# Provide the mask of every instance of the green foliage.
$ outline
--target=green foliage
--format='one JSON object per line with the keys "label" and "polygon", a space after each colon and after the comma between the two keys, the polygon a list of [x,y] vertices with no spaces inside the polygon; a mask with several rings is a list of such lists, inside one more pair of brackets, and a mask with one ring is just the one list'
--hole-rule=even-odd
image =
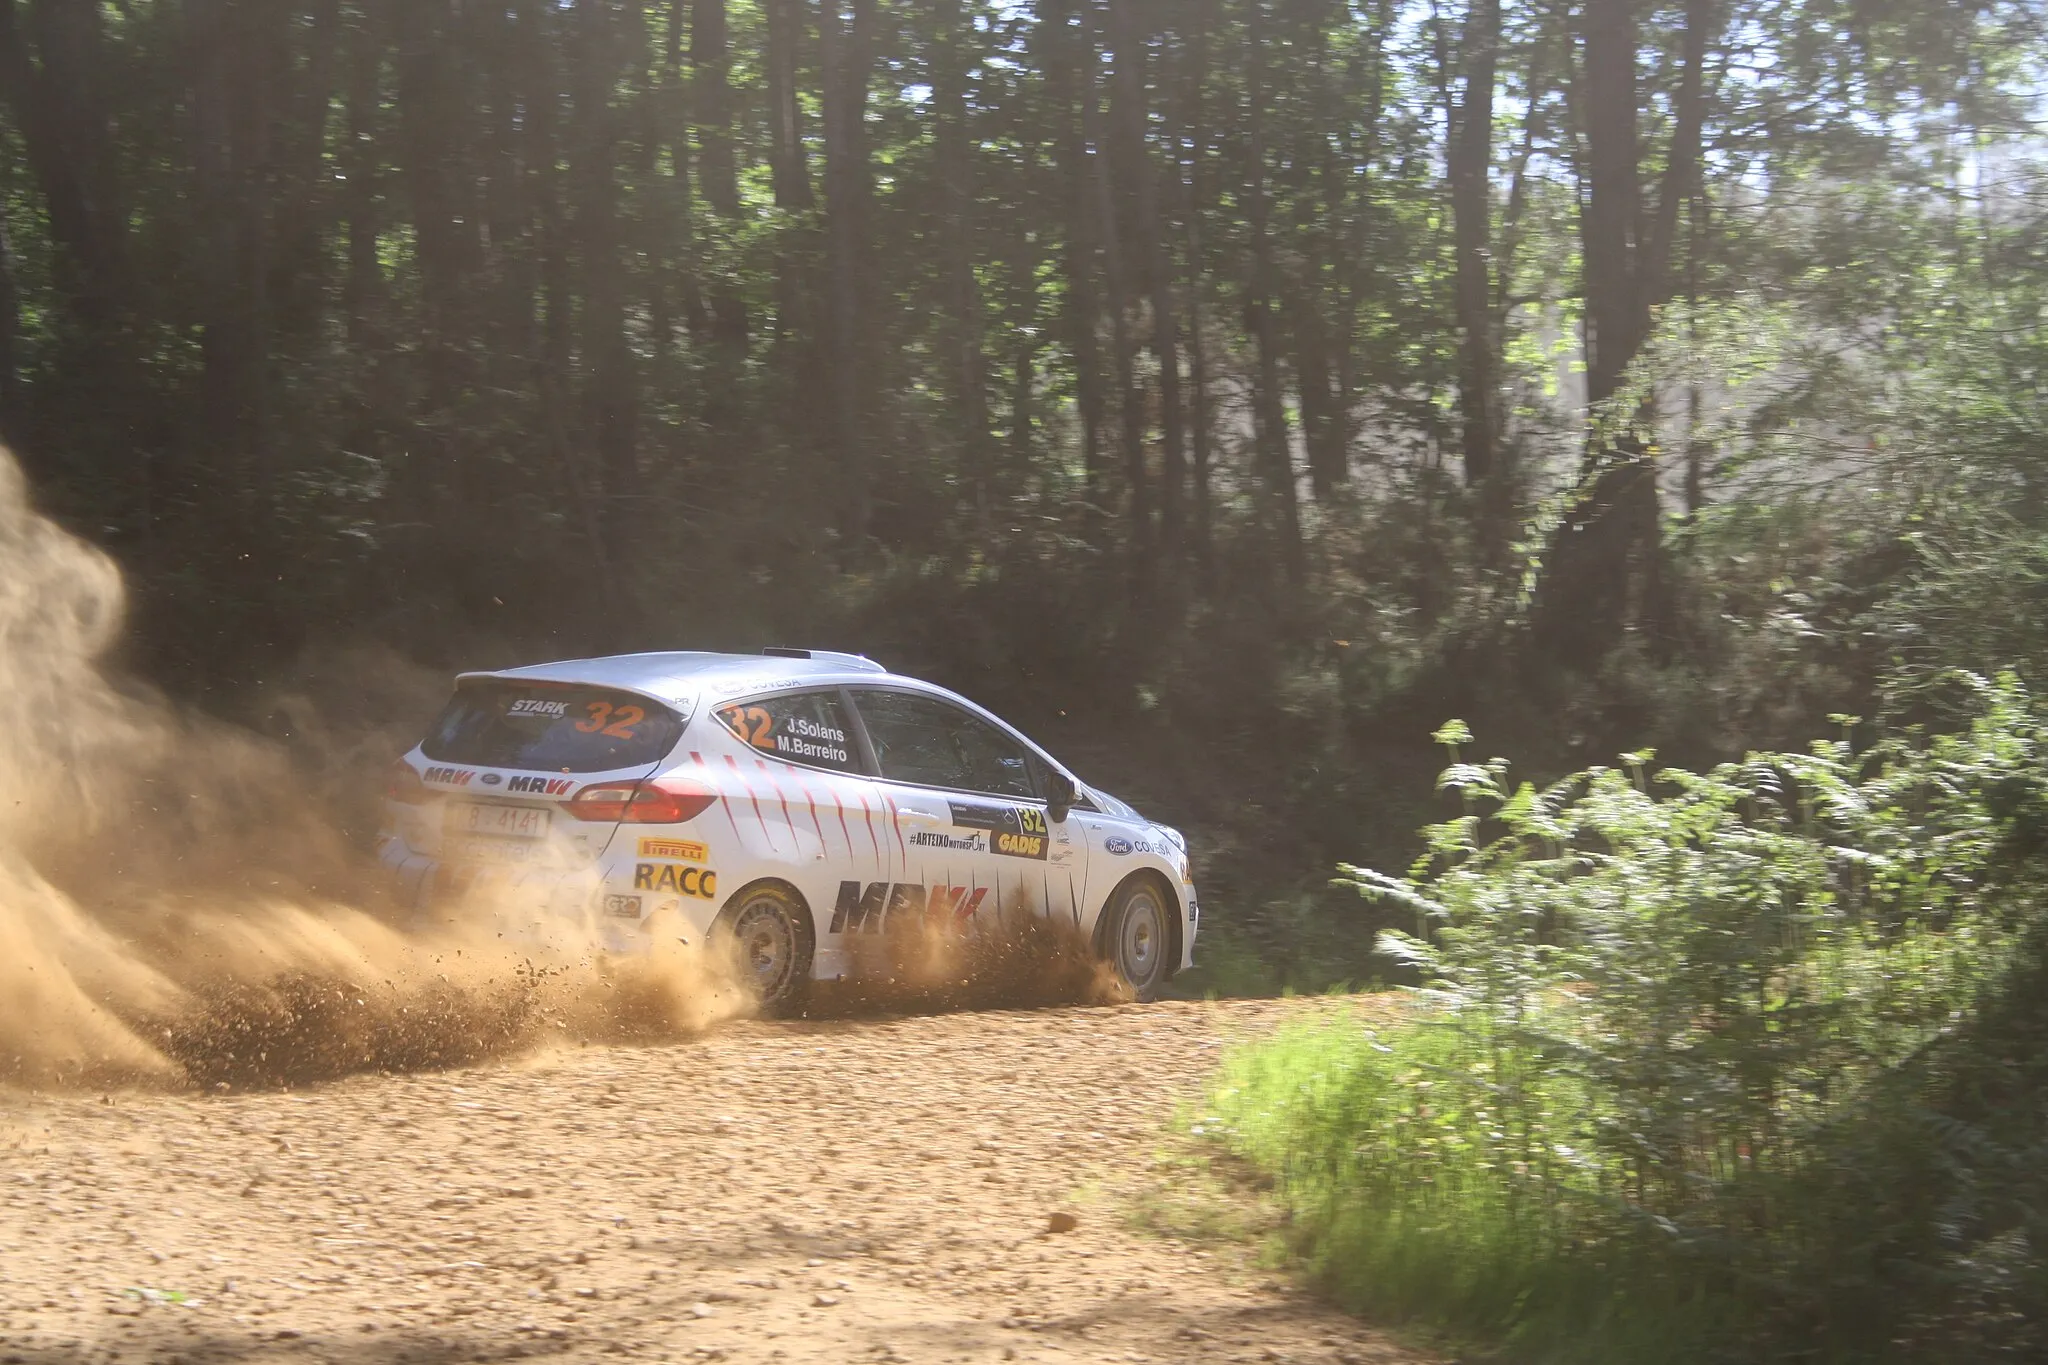
{"label": "green foliage", "polygon": [[[2039,1144],[2039,1129],[1993,1139],[1948,1103],[1963,1076],[2014,1049],[1983,1038],[2019,1029],[2038,881],[2033,865],[2048,812],[2048,726],[2017,679],[1949,678],[1969,714],[1956,728],[1900,730],[1860,753],[1845,737],[1695,772],[1653,769],[1645,752],[1542,788],[1511,782],[1504,762],[1452,762],[1441,780],[1465,810],[1426,831],[1427,850],[1407,878],[1345,868],[1358,893],[1414,918],[1414,933],[1382,930],[1380,951],[1425,979],[1406,1023],[1379,1036],[1336,1027],[1241,1052],[1225,1068],[1206,1127],[1283,1177],[1317,1269],[1346,1300],[1375,1313],[1430,1320],[1562,1359],[1619,1360],[1913,1355],[1929,1345],[1930,1324],[1964,1322],[1987,1353],[2033,1339],[2024,1316],[2048,1303],[2025,1211],[1988,1212],[1973,1182]],[[2038,1115],[2043,1096],[2021,1090],[2019,1111]]]}

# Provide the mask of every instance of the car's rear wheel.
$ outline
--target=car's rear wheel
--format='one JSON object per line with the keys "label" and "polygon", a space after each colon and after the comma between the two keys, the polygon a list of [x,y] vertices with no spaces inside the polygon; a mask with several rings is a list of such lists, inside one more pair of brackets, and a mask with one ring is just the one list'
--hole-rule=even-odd
{"label": "car's rear wheel", "polygon": [[1105,909],[1103,946],[1107,958],[1136,1001],[1147,1002],[1156,999],[1170,972],[1173,947],[1171,897],[1154,877],[1138,874],[1117,888]]}
{"label": "car's rear wheel", "polygon": [[772,882],[745,887],[728,902],[714,930],[713,940],[729,955],[738,980],[755,995],[765,1013],[785,1013],[800,1005],[809,982],[813,946],[809,910],[792,891]]}

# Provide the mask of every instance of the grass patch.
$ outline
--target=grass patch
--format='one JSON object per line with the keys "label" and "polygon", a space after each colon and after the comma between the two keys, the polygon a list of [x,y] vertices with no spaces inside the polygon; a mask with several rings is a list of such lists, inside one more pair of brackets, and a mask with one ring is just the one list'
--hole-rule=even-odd
{"label": "grass patch", "polygon": [[[1217,1142],[1261,1176],[1279,1205],[1269,1225],[1318,1290],[1375,1322],[1431,1328],[1471,1347],[1493,1347],[1545,1358],[1630,1361],[1711,1359],[1717,1354],[1728,1305],[1641,1262],[1626,1234],[1532,1198],[1526,1158],[1506,1152],[1510,1139],[1484,1075],[1460,1079],[1460,1044],[1439,1019],[1365,1030],[1355,1023],[1305,1023],[1225,1058],[1209,1113],[1190,1131]],[[1549,1105],[1569,1106],[1572,1095],[1549,1095]]]}

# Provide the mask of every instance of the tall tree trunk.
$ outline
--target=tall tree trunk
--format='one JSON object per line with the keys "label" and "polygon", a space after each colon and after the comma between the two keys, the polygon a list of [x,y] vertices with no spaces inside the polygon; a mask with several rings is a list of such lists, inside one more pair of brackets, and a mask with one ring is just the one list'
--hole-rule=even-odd
{"label": "tall tree trunk", "polygon": [[763,0],[766,28],[767,111],[770,137],[769,156],[775,205],[787,212],[806,212],[815,205],[804,138],[800,92],[801,48],[807,13],[806,0]]}
{"label": "tall tree trunk", "polygon": [[533,361],[530,380],[538,394],[542,431],[556,463],[555,472],[584,539],[588,564],[598,581],[610,581],[612,555],[608,552],[600,475],[591,471],[575,415],[576,285],[569,248],[572,235],[566,205],[576,186],[563,164],[575,159],[575,143],[565,115],[565,87],[577,77],[570,35],[584,17],[563,11],[553,0],[514,0],[517,32],[521,33],[522,151],[535,234],[540,317],[538,354]]}
{"label": "tall tree trunk", "polygon": [[600,525],[615,563],[636,537],[638,384],[634,355],[626,334],[626,284],[619,222],[617,173],[618,113],[612,97],[625,63],[627,35],[620,32],[607,0],[579,0],[574,109],[577,131],[572,164],[578,188],[576,225],[584,272],[582,347],[588,365],[584,395],[585,429],[592,434],[598,458]]}
{"label": "tall tree trunk", "polygon": [[[1116,207],[1115,182],[1119,175],[1135,178],[1139,169],[1114,153],[1103,125],[1100,90],[1092,61],[1085,67],[1081,93],[1083,136],[1094,149],[1094,205],[1111,328],[1112,357],[1121,401],[1120,439],[1127,499],[1126,528],[1132,553],[1131,562],[1142,576],[1152,556],[1151,498],[1145,458],[1145,436],[1148,426],[1144,395],[1136,380],[1135,345],[1130,335],[1129,310],[1133,301]],[[1086,0],[1091,49],[1099,45],[1092,0]]]}
{"label": "tall tree trunk", "polygon": [[562,75],[559,64],[559,32],[568,24],[549,0],[518,0],[519,27],[526,36],[523,89],[526,108],[524,161],[528,169],[537,233],[541,314],[541,346],[534,379],[542,391],[551,429],[567,432],[570,422],[565,405],[574,347],[573,323],[574,309],[568,245],[569,232],[564,209]]}
{"label": "tall tree trunk", "polygon": [[794,393],[817,391],[816,372],[820,357],[820,340],[810,304],[813,294],[811,240],[815,229],[810,217],[815,204],[800,98],[803,40],[807,30],[808,5],[802,0],[764,0],[769,157],[774,204],[785,217],[776,234],[775,279],[775,350],[772,360]]}
{"label": "tall tree trunk", "polygon": [[[1706,504],[1705,477],[1710,445],[1704,431],[1704,399],[1700,377],[1696,372],[1688,386],[1686,462],[1683,489],[1685,516],[1689,522],[1697,518]],[[1699,309],[1699,265],[1705,226],[1704,196],[1695,190],[1688,207],[1685,289],[1687,305],[1688,340],[1696,358]]]}
{"label": "tall tree trunk", "polygon": [[0,181],[0,444],[18,436],[20,391],[18,368],[18,339],[21,333],[20,295],[15,278],[14,256],[6,213],[6,185]]}
{"label": "tall tree trunk", "polygon": [[1499,424],[1496,412],[1497,356],[1493,308],[1491,183],[1494,96],[1501,27],[1501,0],[1471,0],[1462,44],[1463,89],[1449,151],[1450,195],[1453,209],[1457,315],[1460,332],[1460,400],[1465,481],[1473,489],[1485,487],[1496,471]]}
{"label": "tall tree trunk", "polygon": [[1253,401],[1255,434],[1287,582],[1298,589],[1306,579],[1305,555],[1279,363],[1279,346],[1273,314],[1275,283],[1266,161],[1265,106],[1268,97],[1266,0],[1249,0],[1246,62],[1247,108],[1246,189],[1252,250],[1251,281],[1246,297],[1246,320],[1257,354]]}
{"label": "tall tree trunk", "polygon": [[[1306,449],[1312,495],[1319,501],[1330,500],[1347,480],[1347,445],[1343,414],[1338,395],[1333,390],[1333,340],[1322,308],[1320,252],[1311,246],[1301,282],[1289,294],[1288,311],[1291,316]],[[1304,236],[1320,235],[1314,228]]]}
{"label": "tall tree trunk", "polygon": [[[1008,291],[1012,330],[1009,439],[1011,465],[1016,473],[1028,471],[1033,460],[1036,424],[1035,399],[1040,332],[1039,280],[1040,256],[1035,236],[1020,223],[1011,234]],[[1035,154],[1027,147],[1025,155],[1035,161]]]}
{"label": "tall tree trunk", "polygon": [[[731,58],[725,0],[694,0],[691,41],[695,117],[698,139],[698,185],[708,206],[729,233],[735,231],[741,214],[733,138],[733,102],[730,78]],[[722,271],[709,288],[717,341],[729,364],[745,353],[750,327],[745,301],[737,281]]]}
{"label": "tall tree trunk", "polygon": [[1548,65],[1552,43],[1549,33],[1537,34],[1525,82],[1525,116],[1510,178],[1509,191],[1493,255],[1492,324],[1497,358],[1510,305],[1509,294],[1524,233],[1530,190],[1530,171],[1535,151],[1547,122],[1538,113],[1549,93],[1552,76]]}
{"label": "tall tree trunk", "polygon": [[1703,59],[1715,17],[1714,0],[1687,0],[1682,65],[1659,200],[1653,211],[1643,198],[1637,128],[1637,35],[1634,0],[1588,0],[1582,19],[1582,96],[1578,109],[1585,136],[1583,240],[1588,395],[1596,419],[1587,459],[1598,475],[1553,536],[1532,614],[1539,646],[1557,656],[1596,661],[1632,627],[1655,636],[1666,613],[1655,447],[1643,438],[1641,413],[1613,410],[1628,368],[1649,335],[1653,308],[1670,297],[1669,255],[1680,203],[1697,181],[1703,116]]}
{"label": "tall tree trunk", "polygon": [[26,159],[41,187],[53,237],[64,247],[57,262],[56,283],[89,328],[108,327],[120,312],[134,308],[124,215],[114,193],[105,115],[96,105],[96,95],[106,71],[102,56],[101,6],[93,0],[32,0],[27,16],[34,40],[33,54],[14,0],[0,0],[0,101],[5,101],[25,144]]}
{"label": "tall tree trunk", "polygon": [[380,310],[384,282],[378,254],[380,147],[379,113],[382,103],[381,72],[384,44],[384,11],[380,5],[365,4],[349,33],[344,145],[336,158],[345,178],[341,212],[346,223],[346,260],[341,292],[346,334],[352,348],[361,348],[372,337],[371,316]]}
{"label": "tall tree trunk", "polygon": [[1199,580],[1204,593],[1212,587],[1211,505],[1210,472],[1212,457],[1213,424],[1209,406],[1208,367],[1202,301],[1202,283],[1206,266],[1201,225],[1209,204],[1209,132],[1204,101],[1209,65],[1209,35],[1214,17],[1212,0],[1190,0],[1188,26],[1184,39],[1187,55],[1182,87],[1183,111],[1179,122],[1186,128],[1187,164],[1183,181],[1182,215],[1185,259],[1184,289],[1189,353],[1191,540]]}
{"label": "tall tree trunk", "polygon": [[[1328,316],[1329,279],[1339,256],[1352,176],[1339,159],[1336,138],[1321,135],[1300,152],[1298,216],[1291,233],[1301,260],[1298,278],[1286,292],[1286,310],[1291,322],[1311,492],[1318,501],[1329,500],[1348,480],[1349,416],[1338,374],[1342,367],[1336,356],[1350,347],[1349,328],[1333,329]],[[1297,29],[1287,40],[1298,82],[1304,84],[1313,127],[1341,127],[1347,119],[1330,74],[1326,17],[1317,7],[1305,7],[1295,13]]]}
{"label": "tall tree trunk", "polygon": [[484,382],[499,390],[518,391],[524,387],[539,349],[537,237],[522,125],[529,116],[522,97],[523,37],[514,9],[497,6],[472,12],[471,21],[482,27],[490,56],[487,72],[487,114],[479,139],[487,167],[481,207],[490,258],[484,264],[493,299],[489,311],[489,352],[483,361]]}
{"label": "tall tree trunk", "polygon": [[1350,414],[1355,411],[1363,380],[1357,358],[1359,348],[1351,345],[1371,283],[1372,232],[1376,221],[1372,192],[1382,141],[1382,119],[1389,65],[1386,48],[1395,26],[1395,0],[1373,0],[1369,27],[1370,41],[1356,42],[1348,69],[1348,83],[1362,114],[1350,162],[1355,165],[1362,184],[1337,249],[1338,333],[1346,342],[1338,351],[1338,402],[1347,422],[1346,438],[1348,446]]}
{"label": "tall tree trunk", "polygon": [[660,394],[674,392],[681,386],[676,363],[677,347],[673,252],[682,215],[678,194],[681,184],[661,167],[664,149],[679,162],[688,160],[688,123],[680,66],[681,0],[670,0],[663,29],[661,51],[652,89],[641,102],[635,137],[638,144],[637,182],[644,197],[640,218],[639,250],[647,263],[643,287],[650,339],[649,392]]}
{"label": "tall tree trunk", "polygon": [[[281,79],[279,104],[289,111],[289,118],[280,120],[287,140],[276,157],[274,249],[269,289],[274,330],[293,339],[315,336],[326,314],[330,290],[326,239],[337,218],[328,158],[337,66],[341,50],[339,0],[315,0],[309,7],[304,61],[293,79]],[[280,22],[270,30],[271,64],[280,71],[290,71],[290,29]]]}
{"label": "tall tree trunk", "polygon": [[1586,197],[1583,213],[1584,281],[1588,335],[1587,380],[1589,401],[1598,408],[1618,391],[1625,370],[1642,342],[1645,313],[1637,288],[1636,230],[1641,218],[1637,124],[1636,29],[1633,0],[1587,0],[1583,16]]}
{"label": "tall tree trunk", "polygon": [[1674,125],[1659,188],[1656,212],[1648,231],[1637,294],[1639,304],[1638,345],[1650,334],[1651,310],[1675,297],[1676,276],[1671,267],[1681,209],[1690,205],[1694,211],[1701,211],[1701,146],[1705,109],[1704,76],[1706,50],[1717,24],[1716,0],[1686,0],[1686,27],[1682,38],[1680,79],[1674,98]]}
{"label": "tall tree trunk", "polygon": [[824,120],[830,340],[827,375],[833,424],[832,443],[840,462],[842,534],[857,554],[868,533],[872,499],[865,391],[867,372],[864,358],[874,339],[866,334],[867,240],[871,175],[865,120],[875,11],[874,0],[825,0],[820,17],[821,55],[825,69]]}
{"label": "tall tree trunk", "polygon": [[236,495],[239,528],[265,524],[268,462],[261,459],[260,423],[264,402],[264,288],[269,241],[262,173],[269,160],[269,107],[261,17],[222,0],[194,0],[187,7],[194,164],[198,194],[209,229],[200,240],[202,396],[202,429],[196,435],[206,453],[221,462],[217,472]]}
{"label": "tall tree trunk", "polygon": [[975,271],[977,238],[974,211],[974,172],[968,123],[966,38],[972,32],[958,0],[933,0],[932,92],[937,174],[939,178],[951,360],[949,368],[956,397],[962,470],[978,522],[989,516],[993,459],[983,356],[982,304]]}
{"label": "tall tree trunk", "polygon": [[[1183,541],[1183,503],[1186,478],[1184,425],[1173,265],[1168,235],[1161,222],[1160,181],[1166,172],[1154,162],[1145,135],[1150,122],[1145,91],[1146,37],[1137,13],[1138,0],[1109,0],[1115,36],[1120,138],[1123,144],[1123,160],[1135,188],[1135,228],[1152,317],[1151,348],[1160,371],[1161,466],[1159,496],[1159,559],[1170,575],[1177,574]],[[1163,133],[1172,146],[1177,136],[1170,126]]]}
{"label": "tall tree trunk", "polygon": [[454,354],[459,338],[458,313],[465,290],[453,197],[458,177],[451,142],[460,115],[448,39],[451,0],[398,0],[393,9],[398,19],[398,97],[400,141],[404,150],[402,173],[411,212],[423,334],[421,365],[423,400],[427,413],[438,415],[454,400]]}
{"label": "tall tree trunk", "polygon": [[1054,144],[1057,176],[1064,190],[1066,226],[1063,260],[1065,280],[1065,321],[1071,350],[1082,438],[1084,493],[1090,536],[1099,535],[1107,495],[1102,444],[1106,409],[1097,328],[1100,308],[1096,286],[1095,178],[1084,128],[1082,79],[1092,80],[1094,53],[1091,26],[1077,23],[1077,0],[1038,0],[1038,21],[1048,98],[1058,120]]}
{"label": "tall tree trunk", "polygon": [[694,112],[698,138],[699,184],[711,211],[728,220],[739,217],[739,202],[732,122],[731,58],[725,0],[693,0],[690,56],[693,72]]}
{"label": "tall tree trunk", "polygon": [[690,0],[671,0],[665,41],[664,70],[670,98],[665,106],[668,144],[671,154],[671,174],[660,190],[668,225],[665,253],[674,264],[672,274],[680,296],[683,324],[691,340],[708,343],[716,334],[711,307],[705,302],[692,183],[693,156],[689,91],[680,74]]}

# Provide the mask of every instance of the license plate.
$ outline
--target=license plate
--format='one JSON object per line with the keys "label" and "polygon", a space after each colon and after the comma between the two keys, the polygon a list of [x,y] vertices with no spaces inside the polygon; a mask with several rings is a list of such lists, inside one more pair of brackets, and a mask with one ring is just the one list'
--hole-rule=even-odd
{"label": "license plate", "polygon": [[505,839],[538,840],[549,835],[552,811],[544,808],[461,803],[449,808],[444,832],[457,838],[474,837]]}
{"label": "license plate", "polygon": [[447,861],[454,863],[521,864],[538,861],[535,854],[546,847],[537,841],[520,838],[499,838],[484,836],[457,836],[446,841],[444,855]]}

